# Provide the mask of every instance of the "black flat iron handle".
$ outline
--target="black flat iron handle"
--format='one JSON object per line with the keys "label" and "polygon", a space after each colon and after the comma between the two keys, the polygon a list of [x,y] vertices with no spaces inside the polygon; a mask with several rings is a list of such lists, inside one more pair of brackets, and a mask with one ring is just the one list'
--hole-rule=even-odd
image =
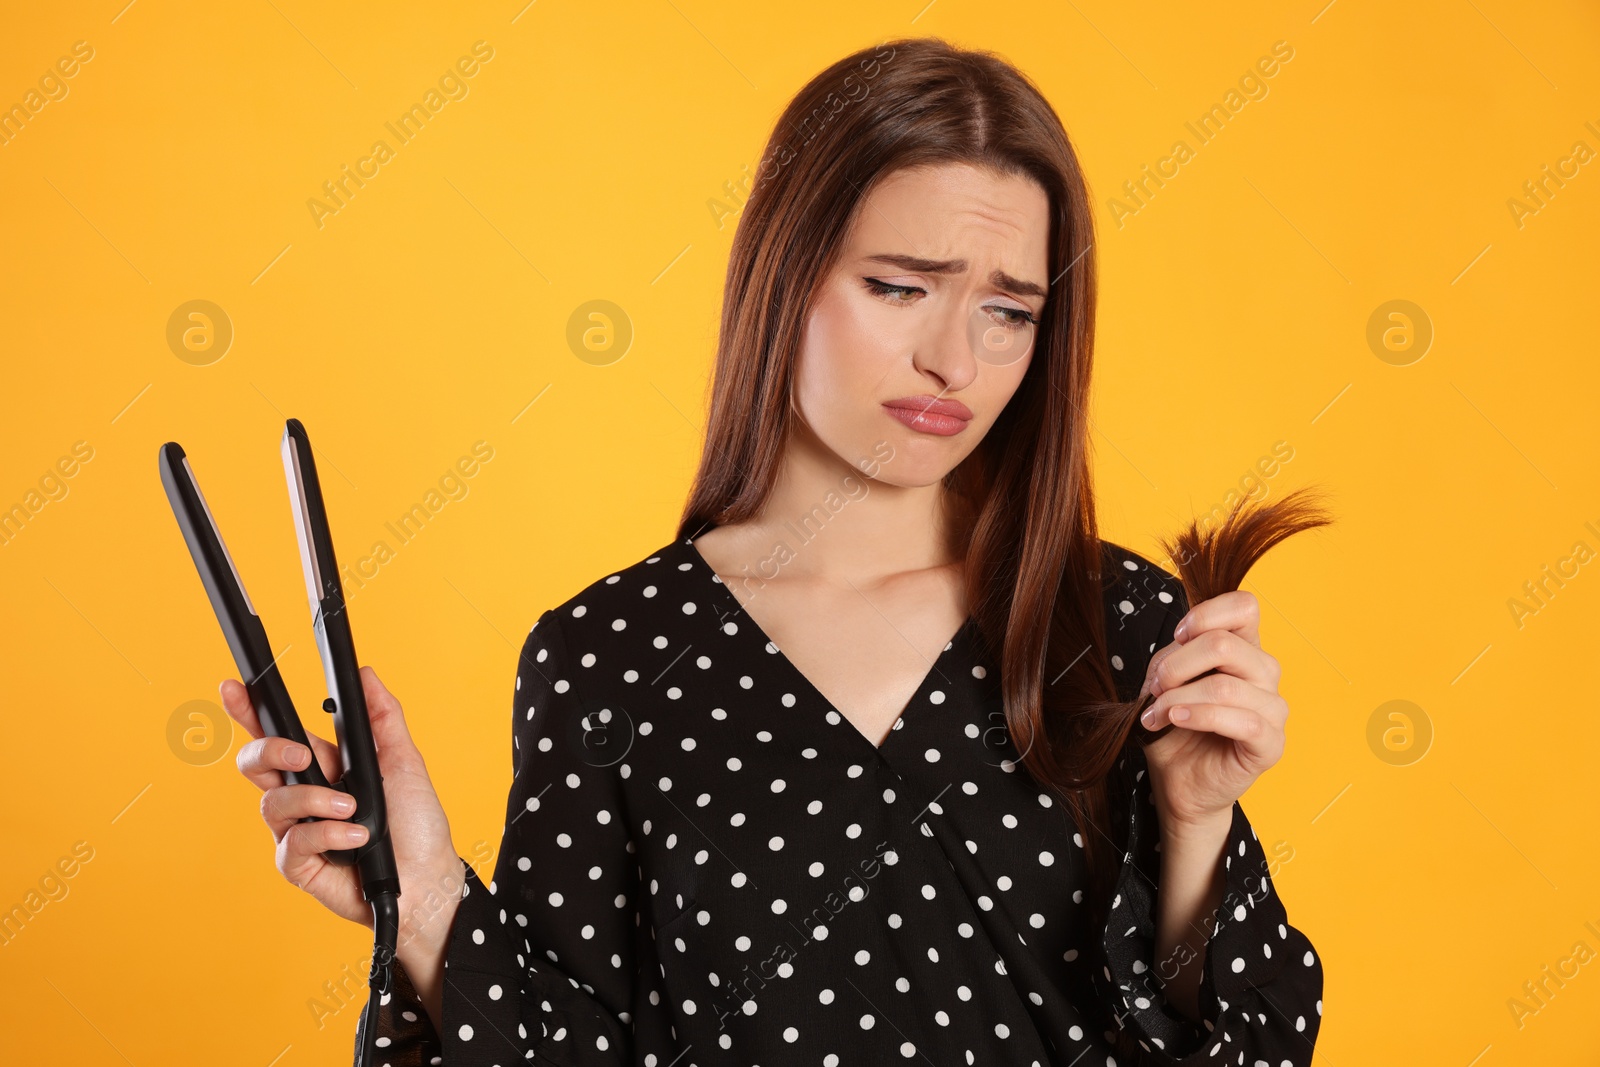
{"label": "black flat iron handle", "polygon": [[347,821],[366,827],[369,839],[354,850],[367,900],[381,892],[400,893],[400,884],[389,831],[381,774],[325,505],[310,440],[300,420],[288,419],[280,445],[314,629],[330,698],[322,706],[333,714],[342,768],[340,787],[356,801],[356,809]]}
{"label": "black flat iron handle", "polygon": [[[294,741],[314,752],[273,656],[265,629],[254,609],[180,444],[168,441],[159,450],[160,476],[176,519],[265,734]],[[305,770],[283,772],[287,783],[342,788],[329,782],[314,757]],[[324,852],[328,861],[345,866],[357,862],[356,848]],[[317,817],[307,816],[301,822],[316,821]]]}

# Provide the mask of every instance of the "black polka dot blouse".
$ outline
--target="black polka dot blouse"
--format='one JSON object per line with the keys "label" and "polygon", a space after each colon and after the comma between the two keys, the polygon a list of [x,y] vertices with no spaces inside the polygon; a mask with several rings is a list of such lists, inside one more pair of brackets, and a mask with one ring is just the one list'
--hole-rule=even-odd
{"label": "black polka dot blouse", "polygon": [[[1004,724],[995,665],[982,660],[970,618],[939,655],[881,746],[875,746],[823,697],[750,618],[686,538],[594,584],[537,620],[522,649],[513,706],[513,778],[493,881],[484,884],[470,865],[446,960],[441,1033],[435,1031],[402,966],[372,1035],[374,1063],[490,1066],[527,1062],[571,1065],[880,1067],[885,1064],[1116,1067],[1115,1028],[1130,1028],[1146,1064],[1309,1065],[1321,1017],[1322,966],[1308,939],[1288,923],[1268,859],[1238,803],[1226,849],[1226,886],[1204,962],[1198,1023],[1177,1012],[1161,991],[1173,962],[1155,959],[1160,832],[1139,743],[1131,741],[1118,768],[1117,817],[1127,843],[1106,928],[1089,928],[1082,840],[1064,808],[1030,778]],[[1167,644],[1187,606],[1179,582],[1141,556],[1105,541],[1111,659],[1123,700],[1137,697],[1151,653]]]}

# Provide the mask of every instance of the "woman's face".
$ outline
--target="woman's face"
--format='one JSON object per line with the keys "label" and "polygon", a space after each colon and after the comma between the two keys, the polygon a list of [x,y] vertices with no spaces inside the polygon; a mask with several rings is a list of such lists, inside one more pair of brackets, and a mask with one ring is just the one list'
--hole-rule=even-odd
{"label": "woman's face", "polygon": [[822,281],[804,331],[793,397],[803,422],[827,448],[855,468],[873,461],[877,480],[900,486],[926,486],[941,480],[977,446],[1016,391],[1038,347],[1038,331],[1048,289],[1049,202],[1045,191],[1030,178],[1001,175],[964,164],[942,164],[901,169],[883,179],[861,204],[838,264]]}

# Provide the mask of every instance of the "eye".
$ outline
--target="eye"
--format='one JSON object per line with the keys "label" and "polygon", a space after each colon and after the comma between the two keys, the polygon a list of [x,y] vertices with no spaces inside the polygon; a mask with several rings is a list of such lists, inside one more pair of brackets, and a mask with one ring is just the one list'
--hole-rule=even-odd
{"label": "eye", "polygon": [[876,295],[884,298],[890,303],[905,305],[909,305],[912,301],[908,299],[900,299],[899,297],[919,293],[926,293],[923,289],[914,286],[896,285],[886,283],[874,278],[864,278],[863,280],[867,288]]}
{"label": "eye", "polygon": [[1001,305],[989,305],[984,308],[999,324],[1009,329],[1019,329],[1030,326],[1037,327],[1040,321],[1035,319],[1024,309]]}

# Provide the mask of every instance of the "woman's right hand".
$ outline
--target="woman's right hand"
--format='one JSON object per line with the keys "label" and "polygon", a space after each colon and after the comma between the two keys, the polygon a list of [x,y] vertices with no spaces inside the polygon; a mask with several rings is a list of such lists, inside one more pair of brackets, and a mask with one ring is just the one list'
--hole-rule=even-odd
{"label": "woman's right hand", "polygon": [[[336,915],[372,928],[371,907],[363,898],[358,867],[332,864],[323,853],[354,847],[366,841],[365,829],[344,822],[352,812],[337,806],[351,799],[340,790],[305,784],[285,784],[284,771],[304,770],[311,753],[288,738],[265,736],[244,684],[229,678],[219,686],[224,709],[255,738],[240,750],[237,761],[240,772],[262,791],[261,814],[276,843],[276,865],[286,880],[307,892]],[[420,753],[411,739],[399,701],[388,691],[370,666],[359,669],[382,777],[389,830],[402,887],[399,900],[401,929],[441,948],[447,941],[463,881],[462,861],[455,852],[448,823]],[[342,778],[341,760],[335,744],[308,734],[316,758],[330,783]],[[432,900],[434,915],[411,914]],[[319,821],[300,823],[304,816],[319,816]]]}

